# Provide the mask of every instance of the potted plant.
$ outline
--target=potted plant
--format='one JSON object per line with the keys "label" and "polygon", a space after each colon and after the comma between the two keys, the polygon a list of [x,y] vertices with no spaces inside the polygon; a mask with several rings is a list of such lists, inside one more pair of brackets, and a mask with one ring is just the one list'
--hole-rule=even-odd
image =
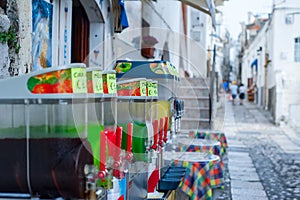
{"label": "potted plant", "polygon": [[147,58],[154,58],[154,49],[155,51],[154,45],[158,43],[158,40],[154,37],[150,35],[146,35],[148,36],[143,36],[142,39],[142,47],[141,52],[142,56],[146,57]]}

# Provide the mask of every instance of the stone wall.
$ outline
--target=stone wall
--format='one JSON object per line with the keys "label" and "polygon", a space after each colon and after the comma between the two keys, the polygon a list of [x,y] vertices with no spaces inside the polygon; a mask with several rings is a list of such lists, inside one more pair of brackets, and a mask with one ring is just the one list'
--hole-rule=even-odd
{"label": "stone wall", "polygon": [[[17,75],[29,72],[31,67],[31,10],[31,1],[25,0],[1,0],[0,21],[0,32],[7,32],[10,25],[16,37],[15,41],[13,41],[17,43],[13,44],[1,43],[0,46],[0,78],[6,78],[12,76],[17,76]],[[9,25],[7,29],[7,24]]]}
{"label": "stone wall", "polygon": [[[7,2],[7,6],[6,10],[8,18],[10,19],[11,25],[14,29],[17,36],[19,32],[19,24],[17,6],[17,0],[10,0],[8,1]],[[14,49],[10,48],[9,50],[10,60],[10,69],[9,69],[11,77],[12,76],[16,76],[19,74],[18,71],[18,56]]]}
{"label": "stone wall", "polygon": [[[4,40],[0,42],[0,79],[3,79],[9,77],[9,70],[10,64],[9,51],[8,42]],[[4,9],[0,8],[0,31],[1,35],[5,36],[6,33],[7,35],[10,25],[10,21],[7,15],[5,15]]]}
{"label": "stone wall", "polygon": [[25,0],[9,0],[7,3],[7,14],[11,22],[14,27],[18,37],[18,40],[20,47],[19,53],[15,53],[13,49],[10,51],[11,63],[11,75],[14,76],[26,73],[30,71],[31,67],[31,29],[32,23],[31,10],[31,1]]}

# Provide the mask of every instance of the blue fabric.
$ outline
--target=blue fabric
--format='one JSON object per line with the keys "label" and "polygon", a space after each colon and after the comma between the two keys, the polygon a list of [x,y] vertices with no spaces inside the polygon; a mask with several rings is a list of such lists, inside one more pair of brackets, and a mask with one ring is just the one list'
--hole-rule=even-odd
{"label": "blue fabric", "polygon": [[119,4],[121,8],[121,24],[123,29],[127,28],[129,26],[127,17],[126,13],[125,8],[124,0],[119,0]]}
{"label": "blue fabric", "polygon": [[251,63],[251,67],[252,69],[254,65],[256,68],[256,72],[258,68],[258,60],[256,59]]}

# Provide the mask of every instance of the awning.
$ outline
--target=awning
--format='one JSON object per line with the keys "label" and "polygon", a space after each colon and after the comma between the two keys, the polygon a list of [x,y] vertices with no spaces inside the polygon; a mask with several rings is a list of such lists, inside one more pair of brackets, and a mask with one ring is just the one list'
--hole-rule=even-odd
{"label": "awning", "polygon": [[121,23],[122,29],[124,29],[128,27],[129,26],[127,17],[125,9],[124,0],[119,0],[119,2],[121,9]]}
{"label": "awning", "polygon": [[254,65],[255,67],[257,72],[258,66],[258,60],[256,59],[251,63],[251,67],[252,69]]}
{"label": "awning", "polygon": [[215,13],[215,4],[213,0],[180,0],[181,2],[186,4],[207,14],[211,16],[212,21],[212,25],[215,29],[216,24]]}

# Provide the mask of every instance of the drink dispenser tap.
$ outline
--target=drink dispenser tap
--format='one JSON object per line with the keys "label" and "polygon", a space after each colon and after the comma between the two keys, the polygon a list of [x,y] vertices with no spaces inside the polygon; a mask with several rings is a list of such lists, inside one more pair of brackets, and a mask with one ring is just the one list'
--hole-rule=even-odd
{"label": "drink dispenser tap", "polygon": [[179,126],[179,130],[181,127],[181,118],[183,117],[184,113],[184,100],[180,100],[180,115]]}
{"label": "drink dispenser tap", "polygon": [[168,128],[169,118],[167,115],[165,118],[164,131],[164,135],[163,140],[166,144],[167,143],[168,137]]}
{"label": "drink dispenser tap", "polygon": [[170,138],[174,137],[173,136],[173,133],[175,133],[175,119],[176,115],[175,104],[175,99],[176,98],[172,97],[168,100],[170,101],[170,105],[171,119],[171,129],[170,134],[171,132]]}
{"label": "drink dispenser tap", "polygon": [[182,111],[181,105],[181,101],[177,99],[174,100],[174,101],[176,113],[175,122],[175,132],[177,133],[179,131],[180,127],[180,122]]}
{"label": "drink dispenser tap", "polygon": [[153,135],[154,133],[153,144],[151,147],[151,149],[156,150],[157,150],[158,144],[157,146],[158,142],[158,120],[154,120],[153,125],[153,133],[154,131]]}
{"label": "drink dispenser tap", "polygon": [[110,172],[109,175],[111,176],[110,183],[112,187],[110,187],[107,193],[108,199],[120,199],[124,198],[124,194],[121,189],[121,187],[126,189],[122,183],[124,183],[125,171],[124,166],[125,168],[125,162],[120,161],[122,157],[123,159],[125,154],[121,155],[123,151],[121,149],[122,136],[122,132],[123,128],[119,126],[117,126],[116,131],[108,131],[108,146],[110,158],[112,160],[110,160],[108,168]]}
{"label": "drink dispenser tap", "polygon": [[127,128],[127,141],[126,154],[126,158],[125,158],[127,162],[131,163],[133,158],[132,147],[132,143],[133,127],[133,123],[128,123]]}
{"label": "drink dispenser tap", "polygon": [[108,175],[108,171],[106,167],[106,151],[107,141],[107,137],[108,131],[107,130],[100,132],[100,171],[98,173],[98,178],[103,181],[104,181],[105,177]]}
{"label": "drink dispenser tap", "polygon": [[160,118],[159,131],[159,139],[158,143],[160,147],[163,147],[163,137],[164,123],[164,118]]}
{"label": "drink dispenser tap", "polygon": [[119,178],[122,176],[121,169],[120,169],[122,164],[121,161],[121,149],[122,131],[122,127],[118,126],[117,126],[115,134],[115,141],[113,141],[112,145],[111,143],[112,147],[112,156],[114,161],[113,162],[113,176]]}
{"label": "drink dispenser tap", "polygon": [[85,165],[84,170],[85,175],[86,179],[86,183],[85,198],[90,200],[94,200],[98,199],[97,196],[97,184],[98,176],[97,178],[98,171],[97,167],[94,165]]}

